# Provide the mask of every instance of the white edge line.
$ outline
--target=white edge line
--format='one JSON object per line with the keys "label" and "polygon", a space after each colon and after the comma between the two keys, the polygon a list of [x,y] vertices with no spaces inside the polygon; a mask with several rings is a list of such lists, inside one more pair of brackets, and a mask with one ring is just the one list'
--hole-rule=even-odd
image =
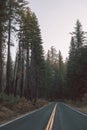
{"label": "white edge line", "polygon": [[68,105],[64,103],[63,104],[71,109],[76,112],[87,117],[87,114],[84,113],[80,111],[75,108]]}
{"label": "white edge line", "polygon": [[27,116],[38,111],[51,104],[50,102],[49,104],[35,110],[21,116],[12,120],[0,125],[0,128],[13,122]]}

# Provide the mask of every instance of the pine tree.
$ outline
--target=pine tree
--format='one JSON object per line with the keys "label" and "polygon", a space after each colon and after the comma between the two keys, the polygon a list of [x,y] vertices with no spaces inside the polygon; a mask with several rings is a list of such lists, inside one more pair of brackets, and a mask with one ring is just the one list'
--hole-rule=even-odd
{"label": "pine tree", "polygon": [[52,99],[54,95],[54,91],[53,87],[54,81],[54,71],[52,62],[51,57],[51,50],[48,50],[47,55],[47,57],[45,61],[45,76],[44,77],[45,81],[44,90],[44,94],[45,98]]}
{"label": "pine tree", "polygon": [[73,100],[77,100],[81,99],[82,96],[84,92],[82,92],[83,87],[84,88],[82,84],[83,84],[83,80],[82,82],[83,79],[80,72],[81,72],[81,56],[83,52],[80,50],[84,47],[86,38],[85,35],[84,31],[82,31],[82,26],[79,21],[78,19],[76,24],[75,31],[74,33],[73,31],[73,37],[71,38],[71,42],[69,56],[67,68],[67,84],[68,88],[67,86],[68,96]]}
{"label": "pine tree", "polygon": [[81,47],[85,44],[85,33],[82,29],[82,26],[79,20],[77,20],[75,30],[76,31],[72,33],[72,34],[74,38],[75,44],[75,48],[77,48],[77,49]]}
{"label": "pine tree", "polygon": [[58,89],[59,93],[59,98],[61,98],[62,100],[63,96],[63,89],[64,75],[64,69],[63,58],[60,50],[58,56],[58,62],[59,60],[58,65],[59,75],[59,80],[58,78],[59,81],[58,85],[59,87],[59,91]]}
{"label": "pine tree", "polygon": [[45,96],[46,94],[47,98],[54,99],[62,99],[63,97],[63,92],[64,78],[65,74],[64,76],[65,73],[63,60],[61,52],[59,51],[58,55],[57,52],[55,48],[53,50],[52,46],[51,49],[48,51],[47,56],[46,62],[45,65],[46,63],[45,67],[46,65],[45,71],[46,69],[45,82]]}
{"label": "pine tree", "polygon": [[[73,88],[74,84],[73,86],[73,77],[75,77],[74,74],[74,70],[73,70],[75,63],[74,65],[75,61],[75,53],[76,51],[75,46],[75,42],[73,37],[71,37],[70,48],[69,54],[69,58],[67,64],[67,78],[66,76],[67,82],[67,90],[66,94],[67,92],[67,97],[71,97],[73,100],[74,95]],[[70,94],[70,92],[71,92],[71,93]]]}
{"label": "pine tree", "polygon": [[[10,72],[11,66],[10,62],[10,58],[11,54],[10,53],[11,49],[10,46],[14,46],[14,45],[12,41],[11,37],[13,34],[14,31],[14,34],[16,29],[14,25],[15,24],[19,25],[20,14],[21,8],[24,6],[22,5],[23,3],[22,1],[21,4],[17,1],[15,0],[11,1],[13,0],[9,0],[7,3],[8,11],[8,16],[7,14],[8,18],[8,22],[6,23],[8,23],[7,27],[8,31],[7,29],[8,35],[8,44],[7,59],[7,63],[6,78],[6,92],[9,96],[10,92],[10,86],[11,88],[10,75],[11,77]],[[20,7],[20,12],[19,10]]]}
{"label": "pine tree", "polygon": [[43,51],[42,44],[41,33],[39,28],[38,21],[36,17],[35,13],[32,13],[32,18],[31,22],[32,24],[31,26],[32,28],[30,36],[31,40],[31,62],[30,69],[31,73],[30,71],[31,77],[31,84],[32,88],[31,86],[32,90],[32,98],[34,98],[34,102],[36,102],[38,94],[38,89],[40,85],[41,80],[40,75],[43,71]]}
{"label": "pine tree", "polygon": [[25,95],[27,99],[31,98],[30,85],[30,50],[31,42],[30,44],[31,40],[30,35],[32,27],[31,29],[31,11],[28,7],[26,11],[25,20],[24,22],[25,26],[24,24],[25,27],[24,32],[25,38],[24,42],[25,40],[24,47],[26,50],[26,77],[25,78],[26,84],[25,87],[26,85],[25,90]]}

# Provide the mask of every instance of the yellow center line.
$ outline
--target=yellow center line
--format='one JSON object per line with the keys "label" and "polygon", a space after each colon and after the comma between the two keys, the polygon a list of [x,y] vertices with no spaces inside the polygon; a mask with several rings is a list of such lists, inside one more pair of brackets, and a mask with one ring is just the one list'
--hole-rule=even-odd
{"label": "yellow center line", "polygon": [[56,104],[54,108],[50,117],[49,121],[45,130],[52,130],[54,119],[56,110],[57,104]]}

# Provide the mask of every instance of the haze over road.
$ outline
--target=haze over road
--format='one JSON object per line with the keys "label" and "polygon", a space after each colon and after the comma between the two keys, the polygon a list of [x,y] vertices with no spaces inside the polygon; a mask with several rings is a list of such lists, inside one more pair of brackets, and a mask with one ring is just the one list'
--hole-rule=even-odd
{"label": "haze over road", "polygon": [[0,130],[87,130],[87,115],[77,111],[74,109],[62,103],[53,103],[49,104],[49,105],[37,110],[37,111],[34,112],[26,115],[26,116],[23,117],[13,121],[10,123],[8,123],[4,125],[0,125]]}

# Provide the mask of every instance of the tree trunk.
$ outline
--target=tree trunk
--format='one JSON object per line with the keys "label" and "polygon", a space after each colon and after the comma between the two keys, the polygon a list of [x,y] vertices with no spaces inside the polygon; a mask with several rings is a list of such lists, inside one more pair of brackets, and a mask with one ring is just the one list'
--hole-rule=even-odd
{"label": "tree trunk", "polygon": [[[9,18],[9,24],[8,37],[8,48],[7,61],[7,66],[6,79],[6,92],[8,96],[10,93],[10,86],[11,88],[10,84],[11,86],[10,81],[10,77],[11,79],[10,74],[10,46],[11,32],[11,18]],[[10,8],[10,14],[11,12],[11,4],[9,8]]]}
{"label": "tree trunk", "polygon": [[14,95],[16,98],[17,92],[18,81],[20,74],[20,66],[21,54],[20,41],[19,43],[19,47],[18,60],[18,64],[17,62],[18,66],[17,64],[17,70],[15,82]]}
{"label": "tree trunk", "polygon": [[24,84],[23,86],[24,80],[24,61],[23,50],[22,51],[22,60],[21,58],[22,62],[21,75],[22,73],[21,77],[21,81],[20,90],[20,97],[23,97],[23,88]]}
{"label": "tree trunk", "polygon": [[31,101],[31,97],[30,86],[30,82],[29,69],[29,45],[27,45],[27,55],[26,68],[26,79],[27,91],[27,96],[26,94],[27,99],[30,99]]}
{"label": "tree trunk", "polygon": [[2,34],[0,32],[0,94],[2,91],[2,79],[3,69],[3,65],[2,52]]}

